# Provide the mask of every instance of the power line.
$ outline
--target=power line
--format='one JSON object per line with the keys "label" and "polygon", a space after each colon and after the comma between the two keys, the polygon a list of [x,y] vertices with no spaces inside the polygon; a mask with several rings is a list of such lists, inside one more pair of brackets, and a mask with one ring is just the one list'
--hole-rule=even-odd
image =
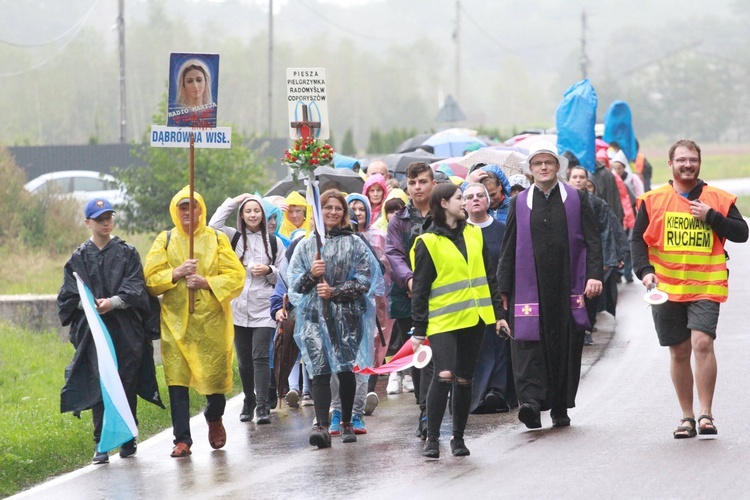
{"label": "power line", "polygon": [[0,73],[0,78],[3,78],[19,76],[32,71],[44,65],[54,58],[63,51],[72,40],[74,40],[79,31],[83,27],[83,23],[80,23],[77,28],[77,29],[70,38],[69,38],[54,52],[50,56],[26,69],[12,72],[6,72]]}
{"label": "power line", "polygon": [[14,47],[21,48],[36,48],[41,47],[55,43],[64,38],[74,31],[78,31],[82,25],[88,18],[99,1],[100,0],[94,0],[94,1],[86,13],[69,28],[61,34],[50,40],[33,44],[23,44],[7,40],[0,38],[0,43]]}
{"label": "power line", "polygon": [[315,9],[311,7],[304,2],[298,0],[298,3],[304,7],[313,14],[320,19],[326,23],[342,31],[357,37],[369,40],[375,41],[388,42],[392,42],[393,40],[389,38],[385,38],[375,37],[352,30],[349,28],[340,25],[330,20],[323,16]]}

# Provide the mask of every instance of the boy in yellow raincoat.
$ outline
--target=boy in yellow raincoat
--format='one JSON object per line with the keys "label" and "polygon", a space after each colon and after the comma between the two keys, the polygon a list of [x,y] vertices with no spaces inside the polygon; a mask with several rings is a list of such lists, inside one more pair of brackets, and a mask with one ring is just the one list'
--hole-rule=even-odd
{"label": "boy in yellow raincoat", "polygon": [[[227,393],[232,390],[233,322],[230,302],[241,293],[245,279],[245,270],[234,252],[226,235],[206,226],[206,205],[199,193],[194,193],[194,259],[189,259],[189,190],[186,186],[171,199],[170,214],[175,227],[158,235],[147,256],[144,269],[148,291],[153,296],[163,295],[161,310],[161,351],[166,381],[168,386],[175,445],[171,457],[189,456],[192,443],[189,422],[189,387],[206,396],[207,404],[204,414],[209,426],[209,443],[215,449],[223,447],[226,441],[226,434],[222,422]],[[188,289],[194,290],[195,313],[189,314]]]}

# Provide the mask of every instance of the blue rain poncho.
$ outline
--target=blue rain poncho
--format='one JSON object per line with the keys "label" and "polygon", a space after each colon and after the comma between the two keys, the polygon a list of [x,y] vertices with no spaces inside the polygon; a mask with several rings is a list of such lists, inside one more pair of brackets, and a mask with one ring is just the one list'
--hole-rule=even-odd
{"label": "blue rain poncho", "polygon": [[361,367],[372,367],[376,311],[375,295],[382,295],[384,287],[379,264],[364,242],[348,228],[335,228],[328,233],[326,242],[321,251],[321,257],[326,263],[326,270],[323,277],[333,290],[332,299],[323,300],[317,295],[316,286],[318,282],[309,272],[317,249],[316,240],[313,235],[300,242],[294,252],[287,271],[290,301],[296,306],[296,321],[294,337],[300,349],[303,360],[311,376],[350,371],[355,364]]}
{"label": "blue rain poncho", "polygon": [[557,143],[558,151],[561,154],[567,151],[575,155],[581,165],[593,174],[595,167],[595,133],[596,111],[598,100],[595,90],[587,78],[572,85],[565,91],[563,99],[558,106],[556,112],[556,126],[558,133]]}

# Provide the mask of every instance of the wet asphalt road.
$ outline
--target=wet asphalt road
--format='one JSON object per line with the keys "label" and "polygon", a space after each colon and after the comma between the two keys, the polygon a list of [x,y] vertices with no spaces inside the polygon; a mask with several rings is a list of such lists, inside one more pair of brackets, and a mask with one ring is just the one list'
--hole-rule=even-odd
{"label": "wet asphalt road", "polygon": [[747,382],[750,378],[750,365],[746,361],[750,346],[745,311],[750,303],[750,246],[729,244],[731,274],[729,303],[723,304],[716,347],[720,371],[714,407],[719,437],[714,440],[676,440],[671,437],[681,415],[669,378],[668,351],[658,346],[649,309],[641,299],[644,290],[640,284],[621,285],[616,332],[612,317],[600,315],[599,331],[595,335],[596,346],[584,348],[584,372],[575,409],[571,410],[572,428],[552,429],[548,414],[543,414],[543,429],[531,432],[517,422],[516,413],[470,416],[466,438],[471,457],[453,458],[449,450],[450,418],[444,419],[440,460],[430,461],[421,458],[422,441],[414,436],[418,412],[412,394],[384,397],[385,379],[378,384],[382,404],[366,419],[368,431],[356,444],[345,444],[335,437],[332,449],[318,450],[307,445],[308,430],[314,416],[311,408],[273,410],[271,426],[239,423],[240,397],[229,401],[225,415],[229,443],[217,452],[208,446],[206,425],[201,416],[192,419],[193,455],[182,459],[169,458],[172,435],[167,431],[139,445],[137,457],[123,460],[114,455],[109,465],[91,466],[52,480],[19,495],[26,498],[84,499],[93,498],[326,498],[570,498],[737,498],[750,496],[744,480],[750,460],[750,435],[745,428],[749,408]]}

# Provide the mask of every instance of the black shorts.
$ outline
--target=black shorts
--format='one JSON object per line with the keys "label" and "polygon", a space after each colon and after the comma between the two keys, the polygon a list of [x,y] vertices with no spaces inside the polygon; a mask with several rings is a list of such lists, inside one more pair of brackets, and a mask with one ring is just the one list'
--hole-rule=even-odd
{"label": "black shorts", "polygon": [[706,300],[699,300],[692,302],[676,302],[668,301],[660,305],[652,305],[652,314],[660,345],[669,346],[680,344],[691,337],[691,329],[703,332],[715,339],[720,307],[718,302]]}

